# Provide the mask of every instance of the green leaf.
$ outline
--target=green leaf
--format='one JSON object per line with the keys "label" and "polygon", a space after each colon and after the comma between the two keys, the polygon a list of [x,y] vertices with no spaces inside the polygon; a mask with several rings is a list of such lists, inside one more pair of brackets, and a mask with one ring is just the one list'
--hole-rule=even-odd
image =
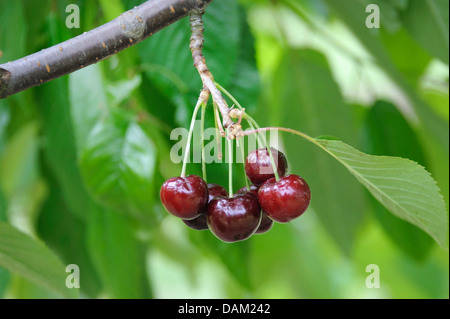
{"label": "green leaf", "polygon": [[433,107],[434,111],[438,114],[448,122],[449,120],[449,93],[434,89],[424,89],[422,93],[423,96],[430,106]]}
{"label": "green leaf", "polygon": [[0,189],[0,221],[6,221],[7,219],[7,206],[6,199],[1,188]]}
{"label": "green leaf", "polygon": [[5,268],[0,267],[0,298],[2,298],[6,291],[10,282],[10,278],[11,276],[8,270],[4,269]]}
{"label": "green leaf", "polygon": [[363,150],[367,153],[375,155],[382,155],[404,157],[412,160],[423,166],[427,166],[426,159],[416,133],[404,117],[392,103],[380,100],[378,100],[369,110],[366,116],[363,129],[364,133]]}
{"label": "green leaf", "polygon": [[[364,151],[369,154],[378,155],[396,156],[410,159],[415,161],[422,165],[427,166],[423,151],[417,136],[405,119],[395,106],[387,102],[381,101],[377,101],[374,106],[370,109],[367,115],[364,127]],[[433,242],[431,238],[418,228],[390,214],[380,203],[373,199],[372,206],[376,217],[390,238],[411,257],[417,260],[422,260],[426,257],[430,250]]]}
{"label": "green leaf", "polygon": [[[51,10],[52,1],[50,0],[30,1],[22,0],[25,21],[26,21],[25,25],[27,26],[26,31],[27,29],[26,45],[27,53],[32,53],[37,51],[47,46],[46,41],[48,40],[49,34],[44,28],[46,21],[47,23],[50,15],[52,19],[55,16],[53,12],[49,14]],[[64,24],[60,22],[59,24],[65,28]],[[64,40],[62,38],[61,42]]]}
{"label": "green leaf", "polygon": [[117,106],[124,102],[125,100],[129,98],[132,92],[141,85],[142,79],[141,75],[136,75],[132,78],[119,81],[109,84],[106,88],[107,92],[111,97],[112,105]]}
{"label": "green leaf", "polygon": [[398,217],[409,222],[425,231],[444,249],[448,251],[448,216],[442,196],[433,178],[422,166],[410,160],[396,157],[367,155],[340,141],[332,140],[310,139],[316,144],[331,155],[342,164],[369,190],[371,194],[393,214]]}
{"label": "green leaf", "polygon": [[0,180],[5,194],[8,198],[18,192],[21,192],[32,187],[33,183],[35,183],[39,176],[38,157],[38,147],[39,147],[37,134],[39,127],[37,120],[24,125],[10,138],[4,152],[0,153]]}
{"label": "green leaf", "polygon": [[1,152],[6,142],[6,136],[7,126],[10,120],[10,113],[9,108],[5,100],[0,100],[0,152]]}
{"label": "green leaf", "polygon": [[77,289],[70,289],[66,287],[66,278],[68,274],[65,271],[65,267],[61,262],[42,242],[38,241],[19,231],[11,225],[4,222],[0,222],[0,265],[12,272],[20,275],[29,280],[57,293],[64,298],[77,298],[78,294]]}
{"label": "green leaf", "polygon": [[77,162],[77,152],[75,138],[74,127],[71,118],[71,112],[68,97],[67,79],[59,78],[38,89],[42,94],[42,99],[43,105],[42,109],[43,129],[43,157],[49,169],[55,177],[64,197],[68,207],[74,215],[82,219],[85,219],[90,199],[83,183]]}
{"label": "green leaf", "polygon": [[0,24],[0,50],[2,54],[0,58],[0,64],[20,58],[26,54],[26,39],[27,25],[24,14],[23,6],[21,1],[8,2],[6,1],[0,1],[0,8],[1,15]]}
{"label": "green leaf", "polygon": [[425,142],[422,144],[427,153],[427,157],[429,164],[431,168],[430,171],[433,175],[437,182],[445,201],[447,207],[449,207],[449,176],[450,178],[449,169],[449,157],[441,147],[434,141],[425,138]]}
{"label": "green leaf", "polygon": [[106,288],[109,297],[114,298],[124,298],[131,299],[148,297],[148,281],[145,275],[144,249],[137,239],[130,220],[127,216],[103,209],[99,207],[92,207],[89,215],[88,230],[88,247],[90,255],[99,274]]}
{"label": "green leaf", "polygon": [[45,184],[41,177],[39,163],[39,146],[40,146],[38,134],[39,130],[39,124],[35,121],[31,121],[21,126],[9,140],[5,148],[4,152],[0,153],[0,183],[5,196],[8,201],[9,210],[7,216],[11,223],[27,233],[33,233],[33,223],[40,205],[45,198],[46,192]]}
{"label": "green leaf", "polygon": [[[356,143],[357,130],[354,126],[350,107],[344,103],[338,86],[334,81],[326,60],[322,55],[315,51],[307,50],[290,51],[284,58],[273,78],[273,88],[269,111],[259,111],[260,119],[270,117],[272,125],[278,125],[302,130],[313,136],[328,134]],[[312,193],[311,205],[316,213],[318,218],[338,245],[348,254],[351,250],[356,233],[363,220],[365,211],[365,199],[362,187],[341,166],[312,145],[304,142],[300,142],[296,136],[285,135],[283,139],[289,165],[289,173],[301,175],[310,185]],[[338,186],[330,180],[340,181]]]}
{"label": "green leaf", "polygon": [[426,50],[433,56],[439,59],[448,65],[449,63],[449,0],[412,0],[407,9],[402,16],[403,25],[415,40]]}
{"label": "green leaf", "polygon": [[[192,57],[189,47],[190,30],[188,18],[185,18],[160,31],[139,46],[139,52],[142,60],[148,69],[147,76],[158,85],[160,89],[171,98],[177,93],[186,93],[181,90],[187,88],[198,93],[202,86],[197,70],[193,66]],[[204,14],[205,36],[204,54],[208,65],[216,80],[226,87],[230,82],[234,72],[239,50],[240,33],[241,23],[237,1],[231,0],[227,1],[213,1]]]}
{"label": "green leaf", "polygon": [[226,89],[233,94],[233,95],[242,106],[246,108],[247,112],[252,112],[256,107],[259,100],[260,92],[260,79],[257,67],[256,66],[256,54],[254,44],[254,39],[249,26],[246,20],[246,16],[242,11],[240,17],[242,26],[241,31],[241,41],[239,47],[238,57],[232,79]]}
{"label": "green leaf", "polygon": [[100,118],[107,115],[108,111],[108,105],[101,73],[98,65],[92,65],[70,74],[69,77],[69,95],[71,111],[71,117],[73,125],[77,150],[81,150],[90,132]]}
{"label": "green leaf", "polygon": [[[394,64],[387,51],[380,39],[372,29],[368,29],[365,25],[366,16],[364,3],[358,0],[348,0],[344,1],[332,0],[325,0],[328,5],[351,30],[361,43],[374,58],[377,63],[386,73],[400,88],[404,92],[418,116],[419,120],[434,139],[449,153],[449,127],[448,123],[437,115],[423,100],[416,92],[416,88],[407,81]],[[416,25],[419,26],[424,25],[415,21]],[[414,2],[423,2],[417,0]]]}
{"label": "green leaf", "polygon": [[59,295],[51,291],[22,277],[16,275],[11,277],[10,284],[8,288],[7,294],[7,298],[18,299],[58,299]]}
{"label": "green leaf", "polygon": [[[2,297],[5,291],[8,286],[10,279],[10,273],[5,269],[1,267],[0,268],[0,298]],[[6,200],[0,187],[0,222],[4,222],[7,218],[6,213],[7,211]]]}
{"label": "green leaf", "polygon": [[[175,124],[175,117],[178,106],[173,103],[171,98],[170,98],[162,92],[160,90],[153,82],[149,80],[147,76],[142,76],[142,83],[140,87],[140,94],[142,97],[141,101],[141,105],[152,115],[152,118],[158,119],[158,124],[163,123],[161,126],[169,136],[173,126],[179,126]],[[188,117],[186,113],[186,121]],[[186,123],[186,127],[190,124]]]}
{"label": "green leaf", "polygon": [[[82,180],[77,161],[77,155],[76,132],[75,121],[72,121],[71,106],[76,107],[88,107],[81,102],[76,105],[71,105],[69,97],[68,77],[62,77],[49,82],[45,85],[36,88],[37,94],[41,103],[41,117],[43,121],[42,129],[43,131],[43,159],[45,163],[61,190],[67,206],[71,212],[81,219],[85,219],[90,200]],[[58,44],[67,37],[63,34],[67,32],[67,28],[61,26],[60,22],[54,13],[47,19],[50,38],[48,46]],[[82,83],[72,83],[72,89],[82,89]],[[72,92],[72,100],[74,100],[76,95],[80,95],[80,92]],[[77,79],[83,74],[70,75],[70,77]]]}
{"label": "green leaf", "polygon": [[400,12],[406,8],[408,4],[409,0],[362,0],[366,6],[370,4],[375,4],[379,6],[380,10],[380,19],[381,27],[391,33],[397,31],[401,28],[402,24],[399,16]]}
{"label": "green leaf", "polygon": [[86,224],[74,216],[66,205],[62,191],[62,189],[51,180],[50,187],[50,193],[42,207],[36,225],[39,236],[61,259],[66,264],[76,264],[80,269],[80,291],[85,296],[91,298],[97,297],[101,288],[100,280],[95,270],[91,259],[87,250],[86,239],[87,237]]}
{"label": "green leaf", "polygon": [[123,111],[116,110],[96,125],[89,136],[80,156],[80,167],[85,183],[92,194],[100,203],[120,212],[125,212],[136,216],[144,216],[151,217],[153,213],[152,205],[154,201],[153,193],[154,189],[153,179],[156,160],[156,150],[153,143],[134,119],[132,115]]}
{"label": "green leaf", "polygon": [[[104,16],[107,21],[110,21],[116,18],[125,11],[125,9],[122,4],[123,3],[119,0],[100,0],[100,5],[102,9],[103,13]],[[128,8],[127,10],[131,9],[132,8]]]}
{"label": "green leaf", "polygon": [[405,77],[412,85],[416,85],[428,66],[432,58],[421,46],[416,43],[406,31],[402,28],[395,33],[388,33],[381,29],[380,32],[381,39],[392,60]]}

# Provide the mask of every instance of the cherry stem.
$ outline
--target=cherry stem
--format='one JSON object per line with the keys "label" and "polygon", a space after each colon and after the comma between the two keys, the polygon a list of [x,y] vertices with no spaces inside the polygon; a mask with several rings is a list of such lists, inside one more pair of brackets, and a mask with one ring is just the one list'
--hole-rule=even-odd
{"label": "cherry stem", "polygon": [[278,173],[277,166],[274,160],[271,149],[269,145],[266,146],[266,147],[268,151],[270,159],[274,173],[275,178],[277,182],[278,182],[280,178]]}
{"label": "cherry stem", "polygon": [[[282,131],[290,133],[295,134],[304,138],[311,142],[315,143],[314,139],[307,135],[303,133],[302,132],[287,128],[279,127],[266,127],[264,128],[260,128],[252,130],[248,130],[243,133],[244,137],[253,134],[258,134],[267,131]],[[273,166],[276,179],[278,182],[278,173],[275,167],[272,155],[269,149],[268,148],[270,157]]]}
{"label": "cherry stem", "polygon": [[233,186],[232,173],[233,157],[233,153],[232,155],[233,149],[233,140],[227,137],[228,151],[229,170],[229,196],[230,198],[233,197]]}
{"label": "cherry stem", "polygon": [[[247,115],[248,120],[252,122],[257,129],[252,129],[257,133],[259,145],[263,144],[265,148],[266,147],[269,154],[270,159],[276,181],[279,181],[279,176],[276,163],[275,163],[271,150],[270,145],[268,145],[265,135],[255,120],[249,115]],[[261,137],[263,141],[263,143],[261,143],[261,142]],[[250,135],[245,133],[244,133],[244,135]]]}
{"label": "cherry stem", "polygon": [[218,126],[220,122],[220,117],[218,121],[218,113],[217,106],[214,104],[213,103],[214,119],[215,126],[216,132],[219,134],[215,134],[216,144],[217,142],[218,155],[217,155],[219,160],[222,160],[223,157],[222,152],[222,148],[220,143],[220,139],[219,137],[221,133],[219,128]]}
{"label": "cherry stem", "polygon": [[[241,111],[245,110],[242,106],[237,100],[234,96],[218,83],[214,82],[217,88],[225,94]],[[245,112],[244,111],[243,117],[247,122],[249,125],[251,129],[259,128],[259,127],[255,120],[249,115]],[[258,133],[257,137],[259,146],[264,145],[265,145],[262,141]]]}
{"label": "cherry stem", "polygon": [[205,183],[207,183],[206,165],[205,156],[205,151],[204,142],[205,140],[204,136],[205,116],[207,103],[202,103],[201,120],[201,133],[200,131],[201,137],[201,148],[202,168],[202,173]]}
{"label": "cherry stem", "polygon": [[243,133],[244,137],[252,134],[256,134],[267,131],[282,131],[290,133],[295,134],[304,138],[311,142],[316,143],[314,138],[311,137],[302,132],[287,128],[281,127],[263,127],[265,128],[260,128],[253,130],[248,130]]}
{"label": "cherry stem", "polygon": [[199,109],[205,102],[205,100],[200,97],[197,102],[196,106],[195,106],[191,121],[188,135],[188,139],[186,145],[184,157],[182,166],[181,177],[185,177],[186,175],[186,166],[190,152],[190,146],[193,132],[195,124],[195,120]]}
{"label": "cherry stem", "polygon": [[191,31],[190,44],[190,48],[195,67],[198,71],[202,81],[203,87],[209,91],[214,102],[216,102],[220,112],[222,113],[223,125],[226,129],[234,123],[229,116],[229,108],[219,89],[215,86],[213,76],[208,67],[203,53],[204,35],[203,37],[204,28],[202,16],[205,10],[192,10],[189,19]]}
{"label": "cherry stem", "polygon": [[[245,110],[241,105],[234,97],[234,96],[218,83],[214,82],[215,86],[221,91],[228,97],[232,100],[232,101],[239,109],[243,111],[244,113],[243,117],[246,119],[253,131],[256,131],[260,129],[259,125],[257,123],[251,116],[244,112],[244,110]],[[277,170],[277,166],[274,160],[270,147],[267,143],[267,141],[264,134],[258,134],[263,132],[259,131],[257,133],[258,143],[260,148],[262,144],[263,146],[267,148],[272,166],[274,171],[274,174],[276,181],[279,181],[279,175]],[[248,134],[243,134],[246,135],[250,135]],[[256,127],[256,129],[253,128]]]}
{"label": "cherry stem", "polygon": [[220,136],[224,137],[225,135],[225,130],[223,128],[220,118],[218,105],[214,102],[213,101],[214,108],[215,120],[218,127]]}
{"label": "cherry stem", "polygon": [[[247,114],[246,113],[245,117],[250,126],[252,130],[260,128],[256,121],[249,115]],[[258,132],[257,137],[258,145],[259,147],[266,146],[265,136],[262,133]]]}
{"label": "cherry stem", "polygon": [[243,162],[243,165],[242,165],[244,173],[245,182],[247,190],[250,191],[250,187],[246,173],[245,168],[245,158],[244,149],[243,145],[239,142],[241,140],[239,139],[236,140],[238,148],[240,149]]}
{"label": "cherry stem", "polygon": [[243,108],[237,100],[223,87],[218,83],[216,82],[214,82],[215,86],[227,96],[229,97],[236,106],[238,106],[239,109],[243,109]]}

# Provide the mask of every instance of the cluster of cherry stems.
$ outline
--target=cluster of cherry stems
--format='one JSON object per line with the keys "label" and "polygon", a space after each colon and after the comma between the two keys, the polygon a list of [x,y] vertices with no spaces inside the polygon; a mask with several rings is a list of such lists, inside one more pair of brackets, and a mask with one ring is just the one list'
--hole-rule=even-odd
{"label": "cluster of cherry stems", "polygon": [[[209,184],[205,182],[206,176],[202,178],[196,175],[185,176],[186,160],[184,161],[181,176],[170,178],[164,182],[160,190],[160,198],[163,205],[168,212],[177,217],[181,218],[186,225],[195,230],[204,230],[209,229],[216,237],[225,242],[235,242],[248,239],[254,234],[260,234],[268,231],[273,227],[273,222],[286,223],[298,217],[304,213],[310,204],[311,196],[310,188],[303,178],[295,174],[286,175],[288,165],[285,155],[280,151],[266,146],[256,149],[247,155],[244,166],[246,177],[251,181],[251,186],[246,179],[246,185],[233,195],[231,183],[231,164],[230,168],[230,192],[218,184]],[[251,126],[257,125],[252,118],[247,115],[245,117]],[[237,102],[228,92],[219,86],[236,104]],[[204,112],[202,112],[202,124],[204,120]],[[193,121],[196,113],[194,110]],[[189,152],[188,146],[185,152]]]}

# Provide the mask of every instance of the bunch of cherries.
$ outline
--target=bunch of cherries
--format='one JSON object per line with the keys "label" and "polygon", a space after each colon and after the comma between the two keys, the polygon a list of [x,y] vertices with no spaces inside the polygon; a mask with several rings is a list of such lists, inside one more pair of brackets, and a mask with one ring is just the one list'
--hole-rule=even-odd
{"label": "bunch of cherries", "polygon": [[[182,219],[185,224],[191,228],[198,230],[210,229],[213,234],[224,242],[233,242],[245,240],[255,234],[265,233],[271,229],[274,221],[280,223],[286,223],[302,215],[309,206],[311,195],[309,185],[298,175],[285,175],[288,167],[285,154],[271,147],[272,159],[276,159],[274,163],[271,162],[271,157],[267,148],[259,148],[248,154],[245,163],[245,172],[252,185],[241,189],[236,193],[230,196],[225,188],[216,184],[206,184],[202,178],[196,175],[192,175],[185,177],[173,177],[165,181],[160,190],[160,196],[162,204],[168,212]],[[275,166],[277,170],[277,179],[274,171]]]}

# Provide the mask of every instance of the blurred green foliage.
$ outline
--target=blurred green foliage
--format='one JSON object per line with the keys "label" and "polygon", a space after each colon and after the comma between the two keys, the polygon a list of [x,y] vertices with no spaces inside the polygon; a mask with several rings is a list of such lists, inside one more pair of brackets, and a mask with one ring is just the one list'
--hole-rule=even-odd
{"label": "blurred green foliage", "polygon": [[[392,215],[362,187],[352,175],[327,154],[297,136],[281,134],[281,147],[287,156],[291,172],[303,176],[311,186],[314,201],[306,214],[289,224],[276,224],[270,232],[236,244],[223,243],[207,231],[196,232],[165,212],[159,200],[159,188],[165,179],[180,174],[181,166],[170,160],[172,128],[187,127],[202,84],[189,52],[189,23],[185,18],[139,44],[97,64],[0,101],[0,262],[5,268],[0,267],[0,296],[7,298],[73,298],[125,298],[449,298],[449,254],[422,230]],[[205,13],[205,58],[216,80],[231,92],[261,126],[285,126],[314,136],[331,135],[367,154],[407,157],[425,167],[437,182],[448,208],[449,199],[448,87],[448,0],[366,0],[214,0]],[[143,1],[139,0],[16,0],[0,0],[0,63],[17,59],[68,39],[103,24]],[[65,275],[63,265],[74,264],[80,266],[81,289],[72,292],[60,286]],[[228,185],[228,165],[224,163],[207,164],[208,182]],[[365,6],[371,2],[380,5],[381,29],[367,29]],[[80,6],[81,29],[67,29],[65,7],[72,2]],[[365,287],[369,263],[380,266],[380,288]],[[245,185],[240,164],[233,164],[235,190]],[[201,164],[188,164],[188,173],[201,175]],[[206,119],[207,127],[215,126],[210,107]],[[1,256],[16,250],[16,261]]]}

